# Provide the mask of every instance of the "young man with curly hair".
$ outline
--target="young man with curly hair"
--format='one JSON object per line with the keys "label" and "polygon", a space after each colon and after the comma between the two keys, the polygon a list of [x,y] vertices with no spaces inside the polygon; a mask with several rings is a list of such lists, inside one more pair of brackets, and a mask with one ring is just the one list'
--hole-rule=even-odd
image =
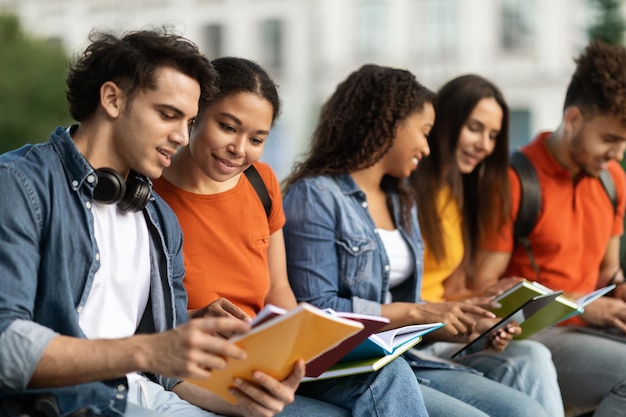
{"label": "young man with curly hair", "polygon": [[[502,229],[492,231],[489,238],[485,239],[478,257],[474,282],[475,288],[485,288],[503,277],[524,277],[534,280],[574,298],[611,283],[618,284],[614,292],[589,304],[581,316],[562,325],[549,328],[533,336],[551,350],[558,373],[563,399],[566,405],[578,407],[597,407],[594,416],[621,416],[626,406],[626,346],[622,343],[580,332],[580,326],[611,327],[626,331],[626,287],[619,260],[619,238],[623,231],[623,219],[626,202],[626,176],[617,161],[622,160],[626,144],[626,48],[610,45],[593,40],[576,60],[577,66],[567,91],[561,124],[556,131],[541,133],[530,143],[521,149],[534,166],[541,189],[541,208],[534,228],[527,237],[538,269],[536,273],[526,249],[515,243],[513,225],[519,210],[521,190],[520,181],[513,170],[509,170],[512,199],[511,215]],[[603,171],[609,171],[616,189],[615,207],[599,178]]]}

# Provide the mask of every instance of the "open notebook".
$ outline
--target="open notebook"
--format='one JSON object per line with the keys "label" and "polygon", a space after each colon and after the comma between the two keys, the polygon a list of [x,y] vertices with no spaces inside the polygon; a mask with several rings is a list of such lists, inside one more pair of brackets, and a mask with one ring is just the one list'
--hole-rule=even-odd
{"label": "open notebook", "polygon": [[363,329],[363,325],[359,322],[331,315],[307,303],[300,303],[296,308],[256,324],[251,330],[244,334],[228,339],[246,351],[247,357],[244,361],[228,358],[226,368],[222,369],[213,369],[208,379],[193,379],[189,378],[185,380],[209,390],[231,403],[236,403],[237,399],[229,393],[229,387],[233,386],[233,380],[238,377],[253,382],[252,373],[256,370],[264,372],[279,380],[288,376],[297,360],[302,359],[307,362],[317,357]]}
{"label": "open notebook", "polygon": [[[562,290],[550,293],[538,295],[527,301],[479,336],[464,346],[451,356],[453,358],[465,354],[470,354],[478,352],[486,348],[489,342],[489,337],[493,332],[506,327],[511,323],[515,323],[522,326],[524,322],[540,313],[542,309],[552,303],[556,298],[562,294]],[[552,323],[551,319],[545,321],[546,327]]]}

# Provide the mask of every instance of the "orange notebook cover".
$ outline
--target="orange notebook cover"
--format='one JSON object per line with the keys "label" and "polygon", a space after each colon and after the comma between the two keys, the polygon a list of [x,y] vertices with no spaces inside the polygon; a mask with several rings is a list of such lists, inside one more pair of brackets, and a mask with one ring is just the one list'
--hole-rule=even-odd
{"label": "orange notebook cover", "polygon": [[247,358],[242,361],[229,358],[225,369],[213,371],[208,379],[184,379],[187,381],[209,390],[234,405],[238,400],[227,391],[233,384],[233,379],[239,377],[253,382],[252,373],[256,370],[260,370],[279,380],[283,379],[291,373],[294,364],[299,358],[308,362],[335,346],[345,339],[359,332],[364,327],[361,323],[331,315],[307,303],[302,303],[285,314],[273,318],[253,328],[245,334],[233,337],[229,340],[247,351]]}

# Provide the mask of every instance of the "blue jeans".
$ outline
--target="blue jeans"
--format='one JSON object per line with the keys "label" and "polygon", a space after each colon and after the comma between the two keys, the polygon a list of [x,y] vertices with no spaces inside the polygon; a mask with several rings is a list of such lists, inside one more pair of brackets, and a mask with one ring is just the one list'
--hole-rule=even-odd
{"label": "blue jeans", "polygon": [[577,332],[567,327],[556,326],[537,333],[531,337],[546,345],[552,351],[552,357],[556,367],[564,403],[569,406],[584,407],[597,407],[593,417],[623,416],[626,409],[626,345],[622,343],[605,338]]}
{"label": "blue jeans", "polygon": [[[410,366],[403,358],[399,357],[376,372],[367,373],[334,379],[303,383],[299,387],[298,394],[312,397],[323,401],[332,404],[350,409],[352,415],[356,417],[394,417],[428,417],[420,387]],[[301,414],[307,416],[312,414]]]}
{"label": "blue jeans", "polygon": [[510,343],[502,353],[481,352],[460,358],[458,362],[477,370],[490,379],[501,383],[528,395],[542,405],[547,415],[551,417],[564,417],[563,403],[557,377],[557,373],[549,350],[543,344],[530,340],[518,340]]}
{"label": "blue jeans", "polygon": [[[552,360],[550,351],[543,344],[529,340],[516,340],[511,342],[503,352],[499,353],[484,351],[456,358],[455,362],[471,368],[478,371],[489,379],[500,383],[526,394],[538,402],[544,409],[547,415],[553,417],[563,417],[564,410],[555,367]],[[440,342],[432,345],[432,352],[441,357],[448,357],[462,346],[461,344]]]}
{"label": "blue jeans", "polygon": [[548,417],[541,405],[528,396],[514,389],[479,375],[460,370],[416,368],[415,373],[422,383],[422,391],[425,403],[430,417],[448,417],[452,416],[475,417]]}

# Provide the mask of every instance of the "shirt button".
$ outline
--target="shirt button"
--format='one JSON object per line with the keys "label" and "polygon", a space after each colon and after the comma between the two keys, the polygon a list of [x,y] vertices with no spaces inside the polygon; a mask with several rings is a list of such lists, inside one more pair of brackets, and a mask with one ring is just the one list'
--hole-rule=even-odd
{"label": "shirt button", "polygon": [[85,205],[87,209],[91,209],[92,205],[93,204],[89,201],[88,200],[85,204]]}
{"label": "shirt button", "polygon": [[71,184],[73,185],[71,186],[75,188],[78,186],[78,182],[79,181],[73,180]]}
{"label": "shirt button", "polygon": [[95,176],[93,175],[89,175],[87,178],[87,182],[91,184],[92,182],[93,184],[95,180]]}
{"label": "shirt button", "polygon": [[76,309],[77,313],[80,313],[82,311],[83,307],[84,306],[78,306]]}
{"label": "shirt button", "polygon": [[361,203],[361,204],[363,208],[367,208],[368,207],[368,203],[365,201]]}
{"label": "shirt button", "polygon": [[120,400],[123,400],[124,399],[124,395],[122,394],[116,394],[116,398]]}
{"label": "shirt button", "polygon": [[358,252],[359,251],[359,247],[355,246],[351,249],[355,252]]}
{"label": "shirt button", "polygon": [[95,257],[96,261],[99,261],[100,259],[100,254],[98,253],[96,253]]}
{"label": "shirt button", "polygon": [[385,265],[384,268],[385,271],[389,271],[390,269],[390,265]]}
{"label": "shirt button", "polygon": [[124,384],[120,384],[117,386],[117,390],[121,392],[123,392],[127,389],[126,388]]}

